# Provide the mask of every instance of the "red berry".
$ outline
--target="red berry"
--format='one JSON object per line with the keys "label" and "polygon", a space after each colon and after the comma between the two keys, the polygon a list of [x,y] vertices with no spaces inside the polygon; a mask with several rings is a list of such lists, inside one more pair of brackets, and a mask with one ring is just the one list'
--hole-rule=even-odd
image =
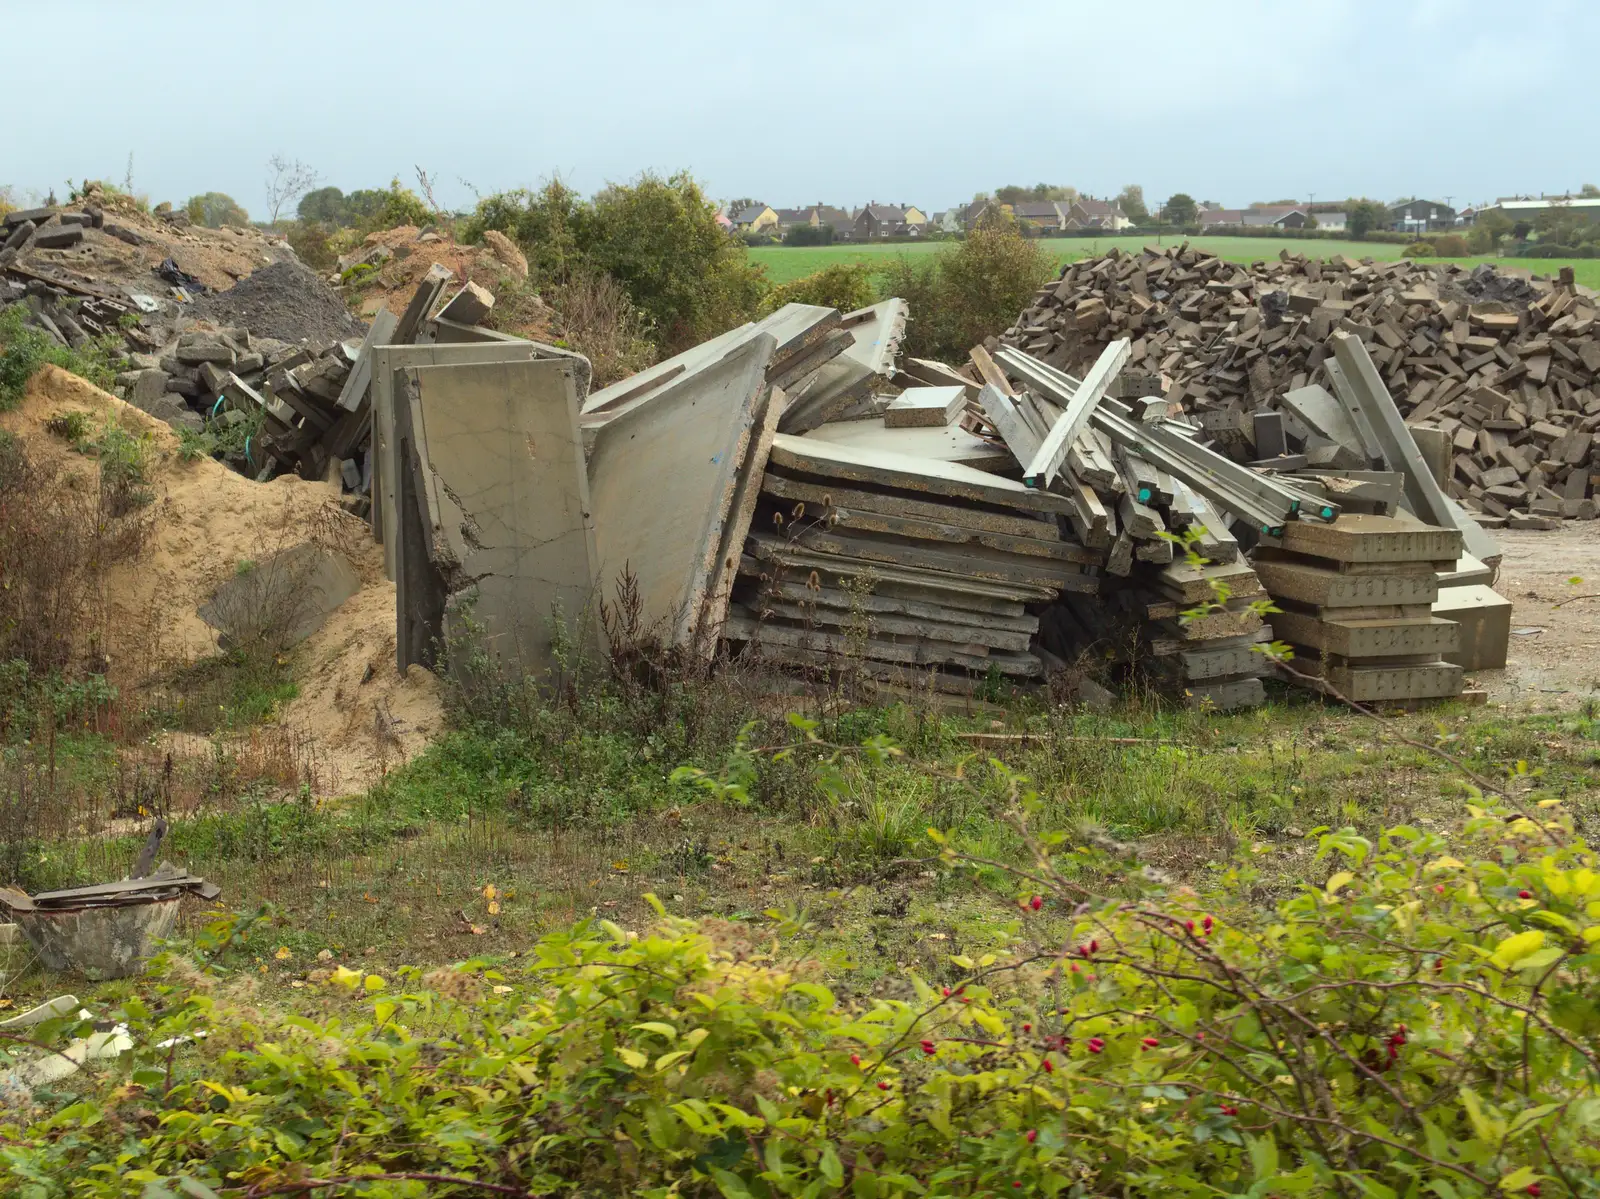
{"label": "red berry", "polygon": [[1072,963],[1070,967],[1071,972],[1076,973],[1080,972],[1079,967],[1076,963]]}
{"label": "red berry", "polygon": [[1031,1129],[1026,1132],[1026,1141],[1031,1144],[1036,1142],[1038,1134],[1036,1130]]}
{"label": "red berry", "polygon": [[1185,920],[1183,923],[1183,927],[1188,930],[1190,936],[1194,935],[1194,920]]}
{"label": "red berry", "polygon": [[1013,1189],[1021,1189],[1023,1184],[1020,1180],[1016,1180],[1011,1184]]}
{"label": "red berry", "polygon": [[1388,1056],[1391,1061],[1397,1059],[1398,1055],[1398,1049],[1396,1045],[1391,1042],[1387,1047]]}
{"label": "red berry", "polygon": [[1097,977],[1094,972],[1088,972],[1085,978],[1089,981],[1094,981]]}
{"label": "red berry", "polygon": [[1529,899],[1533,898],[1532,894],[1529,890],[1523,889],[1518,892],[1518,897],[1521,899]]}
{"label": "red berry", "polygon": [[1089,944],[1089,954],[1097,953],[1099,948],[1097,940],[1092,940]]}
{"label": "red berry", "polygon": [[1445,963],[1443,957],[1435,959],[1433,968],[1436,972],[1443,971]]}
{"label": "red berry", "polygon": [[933,1041],[925,1039],[921,1041],[921,1048],[925,1055],[933,1055],[936,1051],[936,1047]]}
{"label": "red berry", "polygon": [[1029,902],[1029,906],[1035,911],[1040,910],[1043,905],[1043,901],[1042,897],[1038,895],[1033,895]]}
{"label": "red berry", "polygon": [[1098,1054],[1103,1051],[1105,1044],[1101,1038],[1093,1037],[1086,1042],[1086,1046],[1092,1054]]}
{"label": "red berry", "polygon": [[1159,1046],[1159,1039],[1148,1036],[1141,1039],[1141,1045],[1147,1049],[1152,1049]]}
{"label": "red berry", "polygon": [[826,1102],[828,1106],[832,1106],[835,1102],[835,1098],[833,1090],[831,1088],[826,1091]]}
{"label": "red berry", "polygon": [[944,987],[941,991],[942,997],[949,997],[952,993],[950,988]]}
{"label": "red berry", "polygon": [[1052,1073],[1054,1068],[1052,1060],[1046,1056],[1041,1063],[1043,1070],[1047,1073]]}
{"label": "red berry", "polygon": [[1226,1116],[1232,1117],[1237,1115],[1237,1108],[1230,1105],[1221,1105],[1219,1109],[1222,1114]]}
{"label": "red berry", "polygon": [[1530,1183],[1525,1189],[1525,1193],[1536,1197],[1542,1194],[1542,1189],[1539,1183]]}
{"label": "red berry", "polygon": [[1203,918],[1202,924],[1205,932],[1209,933],[1213,927],[1213,919],[1209,914]]}
{"label": "red berry", "polygon": [[1399,1023],[1396,1027],[1397,1034],[1406,1034],[1408,1031],[1407,1025],[1403,1023]]}
{"label": "red berry", "polygon": [[1204,1041],[1206,1037],[1206,1033],[1204,1031],[1200,1031],[1195,1034],[1195,1041]]}
{"label": "red berry", "polygon": [[850,1056],[850,1060],[853,1065],[859,1067],[861,1063],[860,1055],[852,1053]]}
{"label": "red berry", "polygon": [[1436,892],[1440,894],[1444,894],[1446,889],[1443,884],[1436,884],[1435,888]]}
{"label": "red berry", "polygon": [[1032,1023],[1023,1023],[1022,1027],[1023,1033],[1031,1033],[1033,1028]]}
{"label": "red berry", "polygon": [[1090,953],[1089,947],[1086,945],[1080,945],[1077,950],[1078,956],[1087,958]]}
{"label": "red berry", "polygon": [[888,1091],[890,1088],[890,1084],[885,1081],[881,1081],[876,1084],[878,1089],[881,1091]]}

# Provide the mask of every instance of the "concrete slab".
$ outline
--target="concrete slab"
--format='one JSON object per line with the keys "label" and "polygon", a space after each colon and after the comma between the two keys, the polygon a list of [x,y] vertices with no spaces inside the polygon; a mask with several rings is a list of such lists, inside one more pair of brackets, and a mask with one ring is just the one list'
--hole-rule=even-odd
{"label": "concrete slab", "polygon": [[537,343],[518,340],[464,345],[378,345],[372,350],[372,442],[374,466],[373,499],[371,522],[375,539],[384,545],[385,576],[397,582],[394,542],[388,531],[399,529],[396,510],[400,475],[394,435],[394,373],[410,367],[528,361],[536,357]]}
{"label": "concrete slab", "polygon": [[[761,583],[760,596],[762,603],[781,601],[818,610],[832,609],[846,612],[859,611],[947,622],[957,617],[984,630],[1000,633],[1031,635],[1039,629],[1039,617],[1018,610],[1018,614],[978,613],[920,600],[896,593],[891,585],[872,590],[823,585],[820,577],[815,587],[806,580],[769,577]],[[740,573],[746,577],[758,577],[761,573],[759,562],[745,558]]]}
{"label": "concrete slab", "polygon": [[[436,613],[425,606],[407,612],[400,639],[402,671],[411,661],[434,662],[439,638],[469,637],[496,663],[541,681],[557,665],[558,639],[591,656],[599,646],[594,586],[595,547],[587,476],[577,424],[578,404],[573,364],[564,360],[544,359],[522,362],[410,367],[402,375],[410,421],[397,421],[398,458],[413,465],[401,475],[416,482],[413,513],[427,539],[432,571],[444,586],[423,594],[430,604],[444,591],[444,609]],[[399,539],[401,589],[415,573],[411,539]]]}
{"label": "concrete slab", "polygon": [[847,534],[841,530],[809,527],[794,533],[798,543],[819,552],[902,566],[911,566],[979,579],[1086,593],[1098,590],[1098,577],[1091,567],[1017,554],[1010,554],[975,545],[944,547],[888,535],[877,535],[865,532]]}
{"label": "concrete slab", "polygon": [[954,463],[943,463],[882,450],[847,445],[806,437],[798,437],[779,433],[774,442],[772,461],[784,469],[819,477],[895,488],[913,493],[947,496],[1037,513],[1073,511],[1068,498]]}
{"label": "concrete slab", "polygon": [[889,402],[882,419],[887,429],[932,427],[939,428],[953,424],[965,407],[966,388],[961,386],[910,387]]}
{"label": "concrete slab", "polygon": [[1345,514],[1331,524],[1305,521],[1290,521],[1279,538],[1262,538],[1262,544],[1345,563],[1401,563],[1457,560],[1462,552],[1462,534],[1453,527],[1425,526],[1411,519],[1363,514]]}
{"label": "concrete slab", "polygon": [[1463,686],[1463,672],[1460,666],[1441,661],[1430,664],[1387,666],[1329,664],[1324,672],[1314,654],[1306,654],[1291,662],[1295,669],[1321,677],[1344,697],[1360,703],[1453,697],[1460,694]]}
{"label": "concrete slab", "polygon": [[1255,573],[1269,594],[1276,598],[1329,607],[1363,607],[1375,605],[1396,605],[1431,604],[1438,595],[1438,580],[1432,573],[1384,575],[1356,575],[1302,563],[1258,559],[1254,563]]}
{"label": "concrete slab", "polygon": [[1468,671],[1506,668],[1513,604],[1484,584],[1441,588],[1432,608],[1434,615],[1457,623],[1460,627],[1459,648],[1442,656]]}
{"label": "concrete slab", "polygon": [[1430,618],[1421,619],[1324,621],[1304,613],[1281,612],[1268,614],[1275,638],[1354,659],[1420,654],[1432,654],[1447,658],[1458,649],[1461,627],[1453,620]]}
{"label": "concrete slab", "polygon": [[815,518],[831,508],[940,522],[960,528],[1009,534],[1013,536],[1060,541],[1060,530],[1054,521],[999,511],[970,504],[947,504],[890,493],[796,479],[769,468],[761,481],[762,494],[787,502],[777,506],[788,515],[799,505]]}
{"label": "concrete slab", "polygon": [[493,310],[496,296],[480,285],[469,281],[438,311],[437,318],[463,325],[476,326]]}
{"label": "concrete slab", "polygon": [[1050,584],[1012,583],[952,574],[939,570],[875,561],[845,553],[818,551],[763,531],[753,531],[748,541],[753,556],[776,571],[787,570],[801,576],[815,571],[824,585],[857,586],[865,580],[879,592],[903,595],[943,605],[1015,615],[1022,613],[1022,604],[1054,599],[1058,589]]}
{"label": "concrete slab", "polygon": [[1014,469],[1015,463],[1009,450],[976,436],[957,426],[890,427],[887,414],[883,417],[826,423],[806,434],[807,438],[858,448],[869,452],[882,451],[939,462],[954,462],[980,470],[1003,471]]}
{"label": "concrete slab", "polygon": [[839,326],[852,332],[852,345],[822,367],[809,387],[792,396],[790,405],[779,425],[781,433],[802,433],[827,422],[892,375],[908,313],[908,306],[903,299],[893,298],[842,316]]}
{"label": "concrete slab", "polygon": [[714,365],[676,379],[598,428],[588,466],[596,535],[595,582],[608,603],[625,572],[634,578],[642,604],[640,617],[644,630],[665,644],[688,648],[695,645],[702,621],[718,626],[721,614],[706,611],[724,532],[758,417],[769,399],[764,378],[776,341],[762,333]]}

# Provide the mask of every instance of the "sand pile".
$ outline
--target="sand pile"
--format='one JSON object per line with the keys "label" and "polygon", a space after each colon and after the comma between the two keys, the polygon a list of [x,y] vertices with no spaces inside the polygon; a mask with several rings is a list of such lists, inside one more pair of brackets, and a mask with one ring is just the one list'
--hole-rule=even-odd
{"label": "sand pile", "polygon": [[245,561],[256,561],[310,539],[345,554],[360,573],[363,588],[334,612],[322,628],[294,651],[293,671],[301,692],[280,717],[311,743],[323,770],[322,789],[335,793],[368,786],[378,773],[417,753],[443,726],[438,680],[416,667],[403,679],[395,669],[395,587],[383,578],[381,549],[367,537],[364,524],[339,510],[335,488],[286,476],[260,485],[209,459],[183,462],[172,428],[77,377],[48,366],[32,382],[22,405],[0,418],[0,425],[27,443],[31,454],[55,456],[87,475],[90,463],[45,429],[46,420],[61,412],[82,411],[98,425],[113,414],[125,429],[147,439],[154,492],[152,535],[138,560],[112,568],[106,582],[106,644],[113,682],[122,688],[137,687],[157,670],[217,652],[216,634],[197,615],[198,606]]}

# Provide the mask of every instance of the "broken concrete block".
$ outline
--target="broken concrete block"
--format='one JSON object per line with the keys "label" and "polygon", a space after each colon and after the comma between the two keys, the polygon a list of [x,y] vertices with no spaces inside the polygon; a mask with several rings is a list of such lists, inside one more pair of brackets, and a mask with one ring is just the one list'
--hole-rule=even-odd
{"label": "broken concrete block", "polygon": [[84,228],[79,224],[55,224],[39,227],[33,235],[33,245],[37,248],[66,248],[81,242],[84,236]]}
{"label": "broken concrete block", "polygon": [[478,325],[492,309],[495,303],[495,296],[480,285],[469,281],[462,288],[436,315],[436,319],[443,319],[466,325]]}
{"label": "broken concrete block", "polygon": [[1485,584],[1442,588],[1432,606],[1433,616],[1456,622],[1460,628],[1459,648],[1442,656],[1466,670],[1501,669],[1506,667],[1513,605]]}
{"label": "broken concrete block", "polygon": [[0,251],[9,251],[21,248],[38,227],[32,221],[22,221],[13,227],[10,234],[6,239]]}
{"label": "broken concrete block", "polygon": [[884,411],[883,418],[885,428],[930,427],[944,427],[954,422],[965,406],[966,389],[959,385],[909,388],[893,399]]}
{"label": "broken concrete block", "polygon": [[187,334],[182,336],[173,354],[178,362],[189,365],[197,365],[204,362],[222,363],[231,366],[235,358],[235,352],[217,335],[198,336]]}
{"label": "broken concrete block", "polygon": [[169,377],[165,372],[159,369],[149,369],[135,372],[135,377],[129,388],[128,401],[145,412],[154,414],[154,406],[168,393],[167,388]]}
{"label": "broken concrete block", "polygon": [[526,257],[510,238],[496,230],[489,230],[484,233],[484,243],[499,262],[507,268],[508,272],[520,281],[525,281],[529,276],[529,267]]}

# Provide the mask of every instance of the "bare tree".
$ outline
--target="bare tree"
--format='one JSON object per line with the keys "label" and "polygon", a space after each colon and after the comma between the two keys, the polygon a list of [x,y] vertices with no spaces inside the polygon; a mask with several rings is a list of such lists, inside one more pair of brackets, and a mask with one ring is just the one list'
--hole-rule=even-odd
{"label": "bare tree", "polygon": [[265,185],[268,207],[268,224],[275,226],[283,209],[293,204],[320,181],[320,174],[313,168],[297,159],[290,161],[280,154],[274,154],[268,161],[268,175]]}
{"label": "bare tree", "polygon": [[430,176],[425,169],[418,165],[415,169],[422,197],[436,218],[444,212],[435,198],[434,189],[436,182],[436,176]]}

